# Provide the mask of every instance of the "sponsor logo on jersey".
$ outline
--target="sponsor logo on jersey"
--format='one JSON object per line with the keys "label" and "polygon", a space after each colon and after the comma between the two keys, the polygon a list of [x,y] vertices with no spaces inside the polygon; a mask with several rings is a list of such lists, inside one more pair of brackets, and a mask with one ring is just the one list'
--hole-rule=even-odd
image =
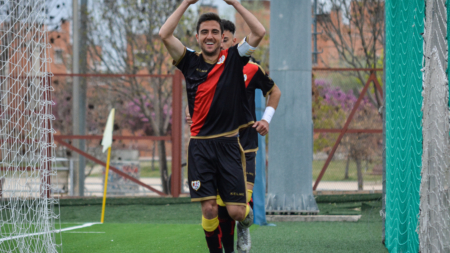
{"label": "sponsor logo on jersey", "polygon": [[194,190],[198,191],[198,190],[201,186],[201,184],[199,180],[195,180],[197,181],[191,181],[191,186]]}
{"label": "sponsor logo on jersey", "polygon": [[225,55],[222,55],[222,57],[220,57],[217,63],[219,66],[219,64],[223,64],[226,58],[225,59]]}

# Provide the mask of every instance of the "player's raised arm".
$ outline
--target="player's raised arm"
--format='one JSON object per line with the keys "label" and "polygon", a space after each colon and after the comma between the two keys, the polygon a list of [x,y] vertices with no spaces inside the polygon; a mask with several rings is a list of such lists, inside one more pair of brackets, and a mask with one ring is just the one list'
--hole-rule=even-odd
{"label": "player's raised arm", "polygon": [[185,47],[180,40],[176,38],[173,34],[180,20],[184,13],[191,4],[195,4],[198,0],[184,0],[181,4],[175,11],[167,20],[164,24],[160,29],[159,34],[163,42],[174,61],[178,61],[182,57],[184,53]]}
{"label": "player's raised arm", "polygon": [[236,0],[224,0],[227,4],[232,5],[241,16],[249,27],[251,31],[250,36],[249,34],[247,38],[247,42],[250,46],[254,47],[257,47],[265,35],[266,30],[265,30],[264,26],[260,23],[256,17]]}

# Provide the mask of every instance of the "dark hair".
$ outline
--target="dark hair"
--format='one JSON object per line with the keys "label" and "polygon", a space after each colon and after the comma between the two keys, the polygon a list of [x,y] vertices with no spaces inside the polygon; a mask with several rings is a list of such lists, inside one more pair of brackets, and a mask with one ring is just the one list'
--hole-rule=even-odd
{"label": "dark hair", "polygon": [[221,31],[222,34],[224,30],[223,27],[220,17],[217,14],[213,13],[206,13],[201,15],[197,23],[197,33],[198,35],[201,23],[208,21],[216,21],[219,23]]}
{"label": "dark hair", "polygon": [[232,22],[228,20],[222,19],[222,20],[221,24],[222,22],[223,29],[224,31],[228,31],[232,33],[234,36],[236,29],[235,24]]}

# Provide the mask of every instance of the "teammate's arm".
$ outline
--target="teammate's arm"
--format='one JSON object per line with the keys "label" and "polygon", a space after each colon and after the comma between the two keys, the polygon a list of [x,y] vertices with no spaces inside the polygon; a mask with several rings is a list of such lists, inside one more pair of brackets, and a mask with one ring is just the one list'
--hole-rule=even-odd
{"label": "teammate's arm", "polygon": [[280,100],[281,96],[281,92],[279,88],[275,83],[271,93],[270,93],[267,104],[268,108],[269,106],[275,109],[276,110]]}
{"label": "teammate's arm", "polygon": [[184,13],[191,4],[195,4],[198,0],[184,0],[181,4],[175,11],[166,21],[160,29],[159,34],[163,42],[174,61],[178,61],[182,57],[184,53],[185,47],[180,40],[176,38],[173,34],[180,20]]}
{"label": "teammate's arm", "polygon": [[256,128],[256,130],[260,135],[265,136],[269,131],[269,124],[272,117],[278,105],[281,96],[281,92],[277,85],[275,83],[274,86],[269,96],[266,109],[262,119],[261,120],[254,123],[253,128]]}
{"label": "teammate's arm", "polygon": [[227,4],[232,5],[241,16],[249,27],[251,31],[250,35],[247,36],[247,40],[246,40],[249,45],[253,47],[257,47],[265,35],[266,31],[264,27],[253,14],[244,7],[241,4],[241,3],[236,0],[224,0]]}

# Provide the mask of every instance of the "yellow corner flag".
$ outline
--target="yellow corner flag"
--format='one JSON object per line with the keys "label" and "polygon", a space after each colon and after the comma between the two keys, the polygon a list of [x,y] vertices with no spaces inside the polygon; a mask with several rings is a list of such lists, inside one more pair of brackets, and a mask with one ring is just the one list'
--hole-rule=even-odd
{"label": "yellow corner flag", "polygon": [[107,120],[106,126],[104,132],[102,142],[103,149],[102,151],[103,153],[111,147],[112,143],[113,129],[114,125],[114,121],[115,109],[111,109],[111,110]]}
{"label": "yellow corner flag", "polygon": [[104,221],[105,206],[106,202],[107,188],[109,169],[110,158],[111,152],[112,141],[114,122],[114,120],[115,108],[111,109],[110,113],[108,117],[105,129],[103,136],[102,142],[103,150],[103,154],[107,149],[108,151],[106,166],[105,173],[104,190],[102,208],[101,219],[101,223],[105,222]]}

